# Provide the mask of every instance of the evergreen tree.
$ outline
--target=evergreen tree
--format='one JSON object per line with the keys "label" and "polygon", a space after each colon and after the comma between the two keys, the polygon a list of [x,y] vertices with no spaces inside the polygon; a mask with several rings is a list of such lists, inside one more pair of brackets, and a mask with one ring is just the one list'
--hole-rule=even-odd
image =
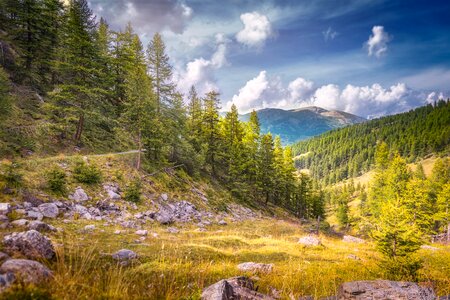
{"label": "evergreen tree", "polygon": [[206,94],[203,102],[205,107],[202,120],[203,122],[202,130],[203,140],[207,147],[206,154],[206,163],[210,165],[211,169],[213,175],[217,175],[217,166],[218,160],[221,154],[221,139],[219,121],[219,95],[216,91],[212,91]]}
{"label": "evergreen tree", "polygon": [[188,107],[188,117],[187,126],[190,138],[190,141],[196,151],[201,151],[201,140],[202,118],[203,113],[202,108],[202,100],[198,95],[196,90],[194,86],[192,86],[189,92],[188,99],[189,100]]}
{"label": "evergreen tree", "polygon": [[265,199],[266,204],[271,200],[273,192],[274,184],[273,180],[275,175],[274,156],[274,147],[272,135],[269,133],[262,136],[258,155],[259,160],[258,163],[258,185],[261,192]]}

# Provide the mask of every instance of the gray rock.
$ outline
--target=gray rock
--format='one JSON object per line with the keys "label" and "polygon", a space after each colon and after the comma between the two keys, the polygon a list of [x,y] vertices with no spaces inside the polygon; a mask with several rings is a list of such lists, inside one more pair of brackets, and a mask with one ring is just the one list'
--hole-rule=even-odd
{"label": "gray rock", "polygon": [[219,220],[218,223],[219,225],[223,226],[227,225],[227,222],[223,220]]}
{"label": "gray rock", "polygon": [[41,212],[44,217],[51,218],[55,218],[58,216],[59,212],[58,206],[56,204],[52,203],[45,203],[38,206],[39,211]]}
{"label": "gray rock", "polygon": [[26,227],[28,225],[29,221],[25,219],[17,219],[19,220],[15,220],[10,223],[13,227]]}
{"label": "gray rock", "polygon": [[111,190],[108,190],[107,193],[108,193],[108,197],[112,200],[117,200],[121,199],[121,196],[117,193]]}
{"label": "gray rock", "polygon": [[396,299],[421,300],[436,299],[436,295],[431,287],[422,287],[415,283],[409,282],[400,282],[384,280],[377,280],[373,281],[360,281],[348,282],[341,285],[337,297],[338,299],[347,300],[373,300]]}
{"label": "gray rock", "polygon": [[173,223],[173,215],[170,214],[170,212],[165,211],[161,211],[156,215],[156,219],[160,224],[165,225],[167,225]]}
{"label": "gray rock", "polygon": [[33,221],[29,222],[28,227],[28,229],[33,230],[40,231],[38,232],[43,232],[56,231],[56,229],[54,226],[44,223],[45,222],[34,220],[36,221]]}
{"label": "gray rock", "polygon": [[134,251],[126,249],[122,249],[116,252],[117,253],[112,254],[112,258],[119,261],[126,261],[130,260],[135,259],[138,257],[136,253]]}
{"label": "gray rock", "polygon": [[8,203],[0,203],[0,214],[5,214],[9,213],[11,209],[11,205]]}
{"label": "gray rock", "polygon": [[27,217],[33,219],[41,221],[43,218],[44,217],[42,213],[35,211],[28,211],[27,213]]}
{"label": "gray rock", "polygon": [[0,262],[3,262],[7,260],[8,258],[9,260],[9,257],[6,253],[2,252],[0,252]]}
{"label": "gray rock", "polygon": [[78,202],[80,202],[89,200],[89,198],[87,194],[85,192],[81,187],[77,187],[75,190],[75,192],[73,194],[69,195],[69,199]]}
{"label": "gray rock", "polygon": [[300,244],[302,244],[306,246],[317,246],[321,245],[321,243],[320,239],[314,236],[308,235],[310,236],[305,236],[300,238],[298,242]]}
{"label": "gray rock", "polygon": [[260,293],[256,292],[253,282],[249,279],[245,277],[235,277],[233,278],[225,279],[218,282],[204,289],[201,295],[201,300],[232,300],[236,299],[249,300],[274,300],[274,298]]}
{"label": "gray rock", "polygon": [[343,241],[345,242],[358,243],[365,243],[365,240],[352,236],[348,235],[346,235],[343,237]]}
{"label": "gray rock", "polygon": [[46,281],[52,277],[52,272],[45,266],[38,262],[32,260],[20,259],[10,259],[3,263],[0,268],[0,273],[4,273],[9,274],[9,273],[14,274],[14,277],[26,283],[38,284],[42,283]]}
{"label": "gray rock", "polygon": [[147,230],[137,230],[135,233],[135,234],[143,236],[147,236],[148,232]]}
{"label": "gray rock", "polygon": [[168,195],[165,193],[164,193],[160,195],[161,200],[163,201],[167,201],[168,199]]}
{"label": "gray rock", "polygon": [[360,260],[362,259],[357,256],[353,254],[351,254],[347,255],[348,260],[349,259],[356,260]]}
{"label": "gray rock", "polygon": [[49,260],[55,257],[55,253],[54,248],[50,240],[37,231],[35,230],[29,230],[29,231],[17,233],[13,233],[4,237],[3,241],[4,247],[4,251],[10,254],[16,253],[16,252],[20,253],[26,257],[32,259],[37,259],[44,258]]}
{"label": "gray rock", "polygon": [[238,270],[245,272],[264,273],[268,273],[272,272],[273,268],[273,264],[268,264],[249,262],[244,262],[246,263],[242,263],[237,266]]}
{"label": "gray rock", "polygon": [[13,273],[9,272],[8,273],[2,274],[0,276],[0,292],[1,292],[7,288],[15,281],[15,277]]}
{"label": "gray rock", "polygon": [[167,232],[174,234],[181,232],[178,230],[180,229],[178,229],[174,227],[169,227],[168,229],[167,227]]}
{"label": "gray rock", "polygon": [[95,230],[95,225],[91,224],[90,225],[86,225],[84,228],[84,231],[87,232],[93,232],[91,231]]}

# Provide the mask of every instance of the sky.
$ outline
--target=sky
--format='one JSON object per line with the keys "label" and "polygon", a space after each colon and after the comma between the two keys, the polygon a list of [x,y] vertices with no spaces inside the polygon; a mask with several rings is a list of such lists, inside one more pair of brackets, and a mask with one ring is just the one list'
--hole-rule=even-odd
{"label": "sky", "polygon": [[220,92],[222,110],[228,110],[234,103],[241,113],[269,107],[291,109],[314,105],[330,109],[342,110],[367,118],[371,118],[405,111],[450,95],[450,0],[405,1],[385,0],[207,0],[90,0],[90,5],[97,17],[104,17],[114,30],[118,30],[130,22],[145,44],[157,32],[162,33],[174,72],[174,80],[181,92],[186,93],[193,84],[202,95],[212,89]]}

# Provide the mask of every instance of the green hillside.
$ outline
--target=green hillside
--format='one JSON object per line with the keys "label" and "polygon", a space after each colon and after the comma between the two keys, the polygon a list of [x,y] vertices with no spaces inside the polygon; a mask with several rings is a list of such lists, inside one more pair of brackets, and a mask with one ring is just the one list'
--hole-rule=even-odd
{"label": "green hillside", "polygon": [[434,105],[429,105],[415,109],[405,113],[389,116],[359,124],[331,131],[305,141],[293,145],[293,150],[296,157],[296,167],[300,169],[309,169],[314,177],[327,184],[331,184],[352,177],[356,177],[372,169],[374,161],[375,146],[381,141],[386,142],[392,151],[398,151],[402,157],[407,158],[408,162],[413,162],[430,154],[448,154],[450,150],[450,101],[440,101]]}

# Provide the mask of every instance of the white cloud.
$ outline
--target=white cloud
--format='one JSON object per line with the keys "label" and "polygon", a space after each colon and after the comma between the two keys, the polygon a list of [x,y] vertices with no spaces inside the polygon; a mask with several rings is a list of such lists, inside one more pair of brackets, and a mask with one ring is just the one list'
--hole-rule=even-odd
{"label": "white cloud", "polygon": [[334,40],[339,34],[339,33],[335,31],[330,27],[329,26],[327,30],[322,32],[324,39],[326,42],[330,40]]}
{"label": "white cloud", "polygon": [[384,31],[384,27],[382,26],[373,26],[372,30],[372,34],[369,38],[366,44],[368,51],[368,55],[371,56],[375,56],[378,58],[385,54],[386,53],[388,48],[387,44],[391,39],[390,35],[386,32]]}
{"label": "white cloud", "polygon": [[214,73],[216,70],[228,64],[226,57],[227,51],[227,45],[229,41],[223,34],[216,34],[215,38],[216,42],[216,49],[209,60],[202,58],[204,57],[197,58],[187,63],[184,70],[177,70],[174,75],[174,79],[177,84],[178,88],[181,92],[186,94],[192,85],[196,86],[198,93],[203,94],[213,90],[219,91]]}
{"label": "white cloud", "polygon": [[264,44],[267,39],[271,37],[274,33],[270,22],[267,16],[259,14],[258,12],[252,12],[250,13],[245,13],[240,16],[240,18],[244,26],[244,28],[236,34],[236,38],[238,42],[250,47],[260,47]]}
{"label": "white cloud", "polygon": [[411,89],[404,83],[398,83],[386,88],[377,83],[367,86],[357,86],[349,84],[342,88],[335,84],[328,84],[320,86],[316,89],[313,82],[300,77],[288,83],[286,89],[279,77],[269,77],[266,71],[261,71],[256,77],[248,81],[231,100],[227,103],[226,108],[229,108],[234,103],[241,113],[246,113],[254,109],[260,109],[270,107],[288,109],[293,109],[313,105],[333,110],[340,110],[355,114],[367,118],[371,118],[389,114],[402,112],[413,108],[444,97],[444,95],[435,93],[426,94],[423,92]]}

